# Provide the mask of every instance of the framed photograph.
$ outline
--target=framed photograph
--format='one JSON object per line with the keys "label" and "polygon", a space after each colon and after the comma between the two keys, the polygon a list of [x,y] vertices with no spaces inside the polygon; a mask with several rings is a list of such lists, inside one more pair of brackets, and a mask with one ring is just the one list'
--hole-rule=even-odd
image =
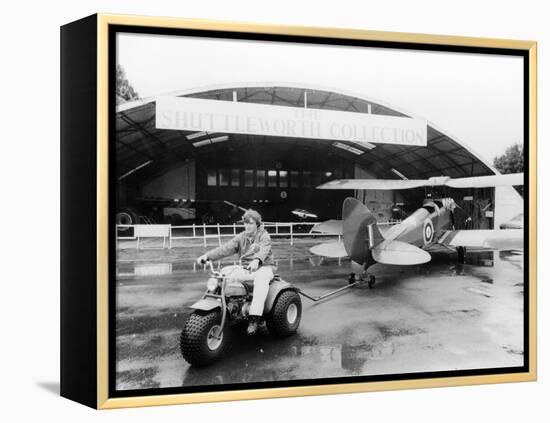
{"label": "framed photograph", "polygon": [[61,395],[93,408],[109,408],[536,380],[536,42],[322,28],[280,26],[115,15],[94,15],[61,27],[61,257]]}

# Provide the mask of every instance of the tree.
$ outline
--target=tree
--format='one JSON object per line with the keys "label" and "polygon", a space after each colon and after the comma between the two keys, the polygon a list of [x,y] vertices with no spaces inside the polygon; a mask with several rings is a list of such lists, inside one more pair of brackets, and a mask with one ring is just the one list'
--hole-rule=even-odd
{"label": "tree", "polygon": [[[523,145],[518,143],[513,145],[507,149],[503,155],[495,157],[493,162],[495,168],[503,174],[516,173],[520,173],[524,171],[524,150]],[[524,190],[522,185],[518,187],[515,187],[519,194],[523,197]]]}
{"label": "tree", "polygon": [[139,95],[132,86],[127,79],[124,69],[121,65],[117,64],[116,69],[116,88],[117,100],[121,99],[125,101],[130,101],[134,100],[139,99]]}
{"label": "tree", "polygon": [[524,152],[523,145],[515,144],[510,147],[506,149],[505,153],[502,155],[494,158],[494,165],[497,170],[504,174],[514,173],[518,173],[523,172],[524,168]]}

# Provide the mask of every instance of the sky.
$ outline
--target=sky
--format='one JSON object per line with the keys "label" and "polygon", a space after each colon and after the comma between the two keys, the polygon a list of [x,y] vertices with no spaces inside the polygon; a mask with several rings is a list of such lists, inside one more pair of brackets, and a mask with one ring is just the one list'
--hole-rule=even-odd
{"label": "sky", "polygon": [[341,90],[382,103],[414,116],[423,118],[440,130],[463,143],[489,163],[514,143],[523,143],[523,63],[520,57],[490,55],[305,44],[140,34],[119,34],[117,38],[117,63],[122,65],[130,82],[142,98],[166,94],[171,92],[220,84],[233,84],[237,86],[252,82],[287,82],[293,85],[308,84],[336,91]]}

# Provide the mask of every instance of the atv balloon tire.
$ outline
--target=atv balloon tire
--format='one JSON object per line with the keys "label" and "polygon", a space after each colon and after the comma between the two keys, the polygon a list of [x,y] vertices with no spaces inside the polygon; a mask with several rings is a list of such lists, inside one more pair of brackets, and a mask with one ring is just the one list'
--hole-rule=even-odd
{"label": "atv balloon tire", "polygon": [[295,333],[299,326],[301,318],[302,306],[300,297],[298,293],[294,291],[283,291],[278,297],[271,311],[267,317],[266,322],[269,332],[273,335],[279,337],[287,337]]}
{"label": "atv balloon tire", "polygon": [[211,364],[220,359],[224,352],[227,343],[228,331],[224,328],[221,340],[217,341],[211,337],[215,326],[219,326],[221,322],[221,312],[217,310],[208,312],[195,311],[191,314],[184,327],[181,333],[180,340],[180,348],[182,356],[189,364],[199,367]]}

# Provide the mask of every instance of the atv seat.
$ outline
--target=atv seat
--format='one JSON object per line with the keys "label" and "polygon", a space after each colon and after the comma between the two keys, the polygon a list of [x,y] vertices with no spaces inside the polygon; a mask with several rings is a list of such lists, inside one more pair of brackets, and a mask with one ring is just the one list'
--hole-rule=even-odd
{"label": "atv seat", "polygon": [[[248,292],[252,292],[254,284],[252,280],[246,280],[248,281],[243,281],[241,282],[246,288]],[[279,274],[275,274],[273,279],[270,282],[270,284],[274,282],[275,281],[279,281],[281,280],[281,276]]]}

